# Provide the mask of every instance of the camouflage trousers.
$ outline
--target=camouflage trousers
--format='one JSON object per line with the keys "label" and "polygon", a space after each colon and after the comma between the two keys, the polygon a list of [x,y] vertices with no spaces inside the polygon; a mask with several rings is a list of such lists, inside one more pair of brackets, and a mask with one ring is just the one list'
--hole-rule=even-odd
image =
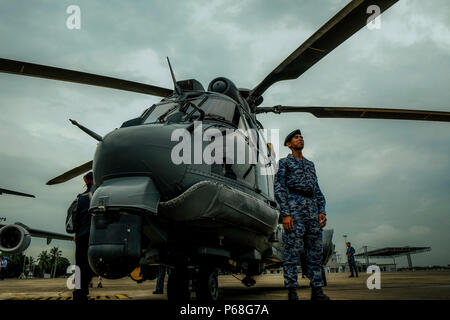
{"label": "camouflage trousers", "polygon": [[310,279],[311,286],[318,287],[323,287],[322,270],[322,231],[319,227],[317,215],[309,216],[297,214],[292,214],[294,225],[293,231],[290,232],[284,231],[283,238],[284,260],[283,259],[284,282],[286,288],[294,288],[298,287],[298,265],[300,265],[303,256],[304,264],[302,267],[302,273]]}

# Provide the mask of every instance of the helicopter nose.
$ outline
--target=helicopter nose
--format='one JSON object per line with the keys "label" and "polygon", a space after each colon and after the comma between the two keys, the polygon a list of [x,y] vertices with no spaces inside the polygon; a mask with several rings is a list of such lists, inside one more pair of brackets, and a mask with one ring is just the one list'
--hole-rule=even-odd
{"label": "helicopter nose", "polygon": [[172,131],[176,128],[172,125],[141,125],[117,129],[104,137],[103,141],[99,143],[94,157],[93,168],[96,186],[100,186],[107,180],[115,178],[127,177],[146,176],[151,178],[159,191],[162,200],[172,198],[178,195],[179,191],[176,187],[178,183],[182,181],[186,170],[186,165],[182,164],[174,164],[171,158],[171,152],[173,147],[178,142],[171,142]]}
{"label": "helicopter nose", "polygon": [[91,221],[90,240],[88,254],[90,267],[98,274],[106,278],[115,279],[123,277],[130,273],[139,263],[141,253],[142,221],[146,217],[157,214],[159,202],[175,197],[181,192],[177,188],[178,183],[182,181],[186,170],[186,164],[174,164],[171,158],[172,148],[178,143],[171,141],[172,132],[176,127],[172,125],[142,125],[118,129],[105,136],[102,141],[98,144],[93,163],[94,179],[96,188],[91,200],[90,209],[93,215]]}

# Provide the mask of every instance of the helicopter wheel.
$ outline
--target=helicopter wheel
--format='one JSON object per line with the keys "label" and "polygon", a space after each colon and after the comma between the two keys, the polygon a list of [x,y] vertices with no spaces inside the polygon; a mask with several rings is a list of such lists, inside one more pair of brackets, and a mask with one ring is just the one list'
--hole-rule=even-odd
{"label": "helicopter wheel", "polygon": [[218,274],[216,270],[211,267],[201,267],[197,275],[196,282],[196,292],[197,300],[204,301],[214,301],[218,299],[219,292],[218,279]]}
{"label": "helicopter wheel", "polygon": [[169,301],[186,301],[190,299],[189,279],[189,275],[188,270],[186,266],[178,266],[171,270],[169,275],[167,287],[167,293]]}

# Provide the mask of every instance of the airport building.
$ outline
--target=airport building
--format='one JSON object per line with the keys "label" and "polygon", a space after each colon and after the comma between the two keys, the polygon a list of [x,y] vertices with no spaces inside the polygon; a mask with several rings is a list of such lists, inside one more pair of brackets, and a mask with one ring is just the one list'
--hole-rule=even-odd
{"label": "airport building", "polygon": [[[370,265],[377,265],[382,272],[393,272],[397,271],[397,264],[394,258],[407,257],[408,269],[413,270],[414,268],[412,261],[411,255],[423,252],[431,251],[431,247],[411,247],[407,246],[403,247],[387,247],[368,251],[366,246],[362,246],[362,252],[355,255],[356,264],[359,272],[365,272]],[[346,257],[344,258],[344,262],[340,262],[340,256],[334,251],[326,267],[326,271],[330,273],[349,272],[349,269]],[[393,263],[378,263],[370,260],[370,258],[375,259],[392,259]]]}
{"label": "airport building", "polygon": [[[381,272],[394,272],[398,271],[396,258],[406,257],[408,264],[408,270],[414,270],[411,255],[423,252],[431,251],[431,247],[387,247],[379,249],[367,250],[368,246],[364,246],[357,251],[361,253],[355,254],[355,258],[358,271],[365,273],[368,266],[375,265],[379,267]],[[334,250],[324,270],[328,273],[346,273],[350,272],[346,257],[342,257]],[[281,266],[280,268],[271,270],[265,270],[263,274],[283,274],[283,269]],[[392,263],[381,263],[369,260],[372,259],[392,259]],[[299,275],[301,272],[301,268],[299,265]]]}

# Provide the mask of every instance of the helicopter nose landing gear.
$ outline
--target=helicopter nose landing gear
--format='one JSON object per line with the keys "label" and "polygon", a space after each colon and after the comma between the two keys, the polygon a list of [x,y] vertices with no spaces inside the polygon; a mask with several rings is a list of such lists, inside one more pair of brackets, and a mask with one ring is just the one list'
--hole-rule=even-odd
{"label": "helicopter nose landing gear", "polygon": [[186,265],[178,265],[174,267],[176,268],[171,269],[168,280],[167,289],[168,301],[186,301],[190,299],[190,293],[191,295],[190,286],[190,273]]}
{"label": "helicopter nose landing gear", "polygon": [[168,301],[186,301],[190,299],[191,291],[195,291],[197,300],[202,301],[214,301],[218,300],[219,296],[218,271],[213,266],[203,265],[195,269],[191,267],[190,269],[185,265],[178,265],[170,271],[167,287]]}

